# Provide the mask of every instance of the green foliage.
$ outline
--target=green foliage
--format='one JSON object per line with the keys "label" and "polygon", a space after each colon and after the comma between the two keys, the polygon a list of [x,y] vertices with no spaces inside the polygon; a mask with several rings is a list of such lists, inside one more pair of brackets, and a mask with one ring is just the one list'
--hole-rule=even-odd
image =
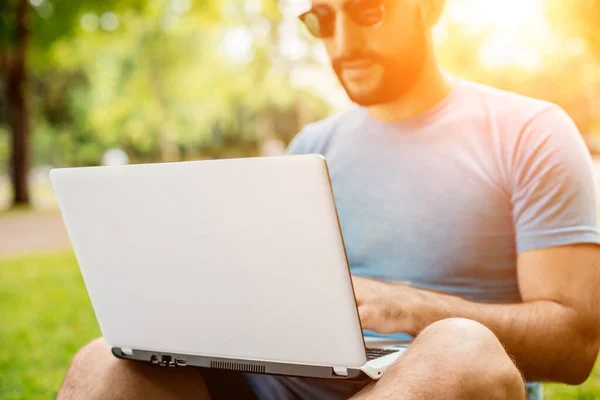
{"label": "green foliage", "polygon": [[0,49],[12,46],[14,39],[14,32],[15,28],[14,19],[14,13],[15,7],[17,0],[4,0],[0,2]]}
{"label": "green foliage", "polygon": [[[277,2],[268,0],[243,0],[189,2],[185,0],[152,1],[42,0],[37,7],[31,6],[32,45],[29,50],[30,98],[33,109],[33,144],[36,163],[56,165],[85,165],[98,164],[104,152],[113,146],[125,149],[134,161],[150,161],[211,156],[256,154],[260,143],[265,137],[278,136],[287,142],[301,128],[295,112],[297,98],[308,108],[321,110],[314,118],[326,115],[328,108],[318,97],[302,95],[289,84],[286,71],[273,66],[271,60],[277,39],[279,15]],[[270,130],[256,122],[262,118],[272,121]],[[237,47],[236,40],[248,40],[250,48]],[[285,124],[277,123],[283,115],[289,119]],[[259,24],[263,34],[253,34]],[[232,153],[227,148],[240,150]]]}
{"label": "green foliage", "polygon": [[10,155],[9,150],[10,152],[10,135],[8,130],[0,124],[0,175],[8,172],[8,166]]}

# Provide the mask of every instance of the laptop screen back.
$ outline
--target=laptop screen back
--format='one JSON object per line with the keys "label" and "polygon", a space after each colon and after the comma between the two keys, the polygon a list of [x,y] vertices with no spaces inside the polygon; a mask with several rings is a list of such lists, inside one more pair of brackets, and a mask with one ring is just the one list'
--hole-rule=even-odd
{"label": "laptop screen back", "polygon": [[110,346],[152,351],[304,364],[361,367],[365,362],[363,341],[341,235],[325,162],[319,155],[285,157],[64,169],[52,170],[51,179],[102,332]]}

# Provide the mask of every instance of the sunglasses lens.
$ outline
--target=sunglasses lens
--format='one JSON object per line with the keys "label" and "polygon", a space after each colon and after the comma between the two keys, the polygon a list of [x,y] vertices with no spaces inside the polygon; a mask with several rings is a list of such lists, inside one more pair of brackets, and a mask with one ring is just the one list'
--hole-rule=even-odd
{"label": "sunglasses lens", "polygon": [[353,16],[353,20],[358,24],[365,27],[374,25],[380,22],[382,18],[382,14],[381,10],[369,10]]}
{"label": "sunglasses lens", "polygon": [[356,0],[348,4],[347,10],[354,22],[359,25],[365,27],[370,27],[380,22],[383,18],[383,9],[381,1],[373,0]]}
{"label": "sunglasses lens", "polygon": [[323,8],[314,9],[302,15],[300,18],[304,23],[308,29],[315,37],[322,38],[326,38],[333,35],[334,25],[334,14],[333,12]]}
{"label": "sunglasses lens", "polygon": [[321,37],[319,20],[318,19],[314,13],[310,12],[301,16],[301,19],[305,25],[311,33],[313,35],[316,37]]}

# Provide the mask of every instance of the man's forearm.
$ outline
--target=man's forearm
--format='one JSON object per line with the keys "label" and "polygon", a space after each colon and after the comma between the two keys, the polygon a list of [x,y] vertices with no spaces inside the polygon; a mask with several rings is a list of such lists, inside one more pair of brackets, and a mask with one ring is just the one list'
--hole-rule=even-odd
{"label": "man's forearm", "polygon": [[445,318],[458,317],[467,318],[480,322],[491,329],[505,346],[509,354],[514,357],[518,365],[528,380],[549,380],[576,383],[585,377],[590,366],[582,364],[581,352],[586,350],[586,335],[593,336],[593,332],[586,332],[586,325],[581,323],[575,310],[551,301],[540,301],[518,304],[485,304],[473,302],[449,295],[416,289],[411,299],[407,299],[406,292],[398,289],[398,296],[393,301],[405,310],[409,307],[414,323],[414,334],[434,322]]}

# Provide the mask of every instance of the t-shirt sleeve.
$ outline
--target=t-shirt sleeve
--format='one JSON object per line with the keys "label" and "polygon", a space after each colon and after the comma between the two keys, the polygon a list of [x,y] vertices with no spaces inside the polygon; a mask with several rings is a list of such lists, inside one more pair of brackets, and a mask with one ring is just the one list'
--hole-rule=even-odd
{"label": "t-shirt sleeve", "polygon": [[293,155],[306,154],[310,152],[308,148],[309,148],[306,137],[306,127],[297,135],[294,138],[290,143],[287,149],[287,155]]}
{"label": "t-shirt sleeve", "polygon": [[598,210],[591,157],[577,128],[566,112],[556,106],[552,106],[540,113],[522,130],[514,152],[512,200],[517,252],[581,243],[593,243],[600,244],[600,232],[598,228]]}
{"label": "t-shirt sleeve", "polygon": [[312,154],[320,154],[324,155],[325,146],[331,134],[331,128],[327,125],[328,121],[323,121],[321,122],[313,123],[305,126],[295,137],[290,143],[287,150],[287,155]]}

